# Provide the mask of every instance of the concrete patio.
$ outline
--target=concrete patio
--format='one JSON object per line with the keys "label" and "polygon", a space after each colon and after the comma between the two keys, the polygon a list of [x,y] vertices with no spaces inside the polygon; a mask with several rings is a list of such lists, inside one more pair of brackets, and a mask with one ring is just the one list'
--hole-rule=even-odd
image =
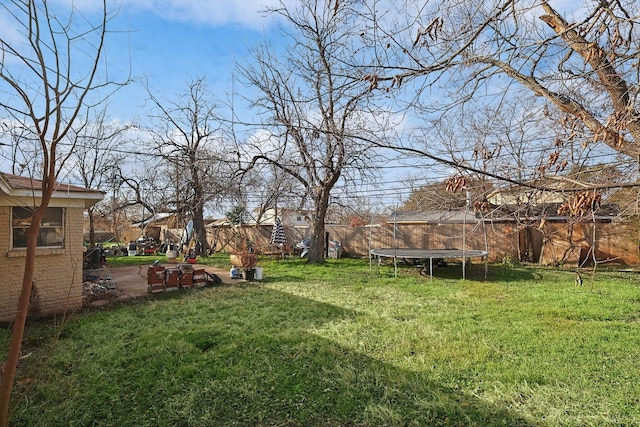
{"label": "concrete patio", "polygon": [[[150,265],[141,265],[137,266],[111,267],[107,269],[119,294],[118,300],[124,300],[149,295],[147,279],[147,272]],[[203,269],[209,273],[216,274],[222,281],[222,285],[228,285],[246,282],[242,279],[231,279],[229,272],[230,271],[198,264],[194,264],[194,269]],[[90,305],[103,305],[109,301],[105,299],[96,299]],[[178,264],[164,264],[163,266],[167,268],[176,267]]]}

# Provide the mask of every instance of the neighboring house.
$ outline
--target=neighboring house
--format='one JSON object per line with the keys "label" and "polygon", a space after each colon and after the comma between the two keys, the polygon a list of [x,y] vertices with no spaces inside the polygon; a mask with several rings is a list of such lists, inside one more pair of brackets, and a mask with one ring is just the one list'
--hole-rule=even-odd
{"label": "neighboring house", "polygon": [[299,210],[287,208],[269,208],[264,212],[259,225],[274,225],[276,216],[280,218],[283,224],[283,225],[293,227],[307,227],[308,223],[305,218],[311,216],[312,212],[309,210]]}
{"label": "neighboring house", "polygon": [[210,246],[213,251],[226,251],[231,249],[235,243],[238,234],[245,235],[257,247],[262,247],[269,246],[271,236],[275,222],[276,216],[280,218],[285,230],[285,235],[289,244],[293,246],[308,235],[308,229],[309,225],[305,217],[311,214],[311,211],[300,210],[285,208],[270,208],[265,210],[258,225],[255,219],[251,218],[241,227],[241,231],[236,227],[232,227],[228,219],[224,218],[208,222],[206,226],[207,230],[207,239]]}
{"label": "neighboring house", "polygon": [[514,229],[517,252],[511,256],[517,259],[551,265],[561,264],[583,266],[598,263],[611,262],[620,264],[637,265],[639,260],[638,235],[631,223],[623,219],[618,205],[601,203],[599,195],[584,204],[582,209],[575,209],[575,215],[571,215],[568,207],[576,202],[576,193],[572,191],[566,192],[561,191],[568,186],[566,182],[547,180],[544,185],[559,191],[545,191],[517,186],[513,186],[495,191],[486,198],[491,205],[491,210],[483,215],[483,220],[494,229]]}
{"label": "neighboring house", "polygon": [[[52,315],[79,308],[82,304],[83,260],[83,214],[86,209],[104,198],[103,192],[66,184],[59,184],[53,194],[39,232],[30,315],[35,317]],[[41,181],[25,177],[0,173],[0,224],[4,224],[0,229],[0,314],[0,321],[10,321],[15,317],[24,271],[26,251],[26,232],[30,222],[32,208],[41,202]]]}
{"label": "neighboring house", "polygon": [[[184,226],[175,214],[163,213],[158,213],[153,215],[153,217],[143,222],[135,222],[131,225],[140,230],[134,240],[142,236],[155,239],[157,241],[171,240],[177,242],[180,238]],[[180,229],[179,233],[172,233],[167,230],[175,230]]]}
{"label": "neighboring house", "polygon": [[394,211],[387,219],[387,224],[430,224],[434,225],[455,224],[473,224],[477,222],[476,214],[471,210],[459,210],[455,211],[451,210],[433,210],[429,211]]}
{"label": "neighboring house", "polygon": [[562,192],[563,183],[561,182],[546,180],[537,184],[543,184],[549,188],[557,188],[559,191],[545,191],[516,185],[505,188],[496,189],[486,196],[487,201],[496,206],[538,206],[552,204],[559,204],[566,201],[567,195]]}

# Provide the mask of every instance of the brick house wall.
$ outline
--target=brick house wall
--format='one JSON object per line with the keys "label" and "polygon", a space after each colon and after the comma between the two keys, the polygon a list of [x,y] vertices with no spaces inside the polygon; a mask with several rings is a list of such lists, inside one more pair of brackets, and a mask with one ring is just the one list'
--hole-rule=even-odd
{"label": "brick house wall", "polygon": [[[84,210],[103,198],[103,193],[71,185],[59,184],[48,206],[63,209],[63,242],[62,247],[37,248],[34,275],[34,289],[31,300],[30,318],[47,317],[75,310],[82,306],[83,242]],[[12,247],[12,207],[36,206],[40,201],[38,195],[39,181],[23,177],[0,173],[0,323],[14,320],[21,289],[26,257],[26,249]]]}
{"label": "brick house wall", "polygon": [[[32,301],[31,316],[49,316],[80,308],[82,303],[83,217],[84,207],[83,203],[61,205],[53,200],[49,207],[64,207],[64,248],[38,248],[34,276],[36,295]],[[0,275],[0,321],[9,321],[14,318],[22,285],[26,251],[22,249],[11,249],[10,235],[11,219],[11,206],[0,206],[0,220],[5,238],[0,239],[0,263],[3,274]]]}

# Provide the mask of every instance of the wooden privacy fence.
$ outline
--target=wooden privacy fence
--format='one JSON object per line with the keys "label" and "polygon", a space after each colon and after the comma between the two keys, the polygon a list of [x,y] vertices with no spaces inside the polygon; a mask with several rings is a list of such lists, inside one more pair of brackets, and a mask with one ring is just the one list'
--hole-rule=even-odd
{"label": "wooden privacy fence", "polygon": [[[367,257],[370,249],[384,248],[465,249],[487,250],[489,261],[499,262],[507,259],[539,263],[545,265],[590,265],[594,262],[613,262],[625,265],[636,265],[640,263],[637,232],[633,227],[622,223],[602,222],[569,223],[565,221],[547,222],[541,229],[538,224],[524,225],[513,222],[493,222],[488,221],[468,224],[393,224],[385,223],[363,226],[356,226],[327,224],[328,239],[341,242],[343,256]],[[209,243],[215,251],[229,251],[234,238],[234,230],[228,227],[210,228],[208,235]],[[263,226],[245,226],[242,231],[256,246],[268,246],[273,226]],[[309,235],[306,228],[283,226],[288,243],[293,246]]]}

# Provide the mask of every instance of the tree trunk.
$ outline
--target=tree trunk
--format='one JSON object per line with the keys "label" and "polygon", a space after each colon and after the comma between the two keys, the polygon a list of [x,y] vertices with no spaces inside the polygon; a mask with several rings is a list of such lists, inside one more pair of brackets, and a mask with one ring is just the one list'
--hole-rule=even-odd
{"label": "tree trunk", "polygon": [[197,243],[195,249],[197,255],[202,255],[206,253],[208,249],[208,245],[206,237],[206,230],[204,222],[204,216],[202,207],[198,206],[195,210],[194,208],[193,217],[194,233]]}
{"label": "tree trunk", "polygon": [[22,340],[24,333],[27,316],[29,309],[29,304],[34,278],[37,239],[40,227],[40,224],[48,203],[48,198],[45,202],[33,212],[30,226],[27,233],[27,245],[22,287],[19,299],[6,361],[2,373],[2,379],[0,383],[0,426],[5,427],[9,425],[9,408],[11,393],[20,354]]}
{"label": "tree trunk", "polygon": [[316,207],[310,227],[310,246],[308,254],[308,262],[320,264],[324,263],[325,259],[325,220],[328,207],[328,194],[331,188],[329,187],[324,188],[322,193],[316,200]]}
{"label": "tree trunk", "polygon": [[314,263],[321,264],[325,262],[324,251],[325,225],[324,218],[315,216],[313,222],[310,227],[310,247],[308,253],[308,263]]}
{"label": "tree trunk", "polygon": [[[195,202],[192,210],[193,218],[194,234],[196,241],[195,251],[196,255],[201,255],[206,254],[208,247],[206,236],[206,230],[204,222],[204,189],[200,181],[198,171],[195,167],[191,166],[191,173],[193,181],[193,193]],[[195,159],[192,159],[192,165],[195,165]]]}

